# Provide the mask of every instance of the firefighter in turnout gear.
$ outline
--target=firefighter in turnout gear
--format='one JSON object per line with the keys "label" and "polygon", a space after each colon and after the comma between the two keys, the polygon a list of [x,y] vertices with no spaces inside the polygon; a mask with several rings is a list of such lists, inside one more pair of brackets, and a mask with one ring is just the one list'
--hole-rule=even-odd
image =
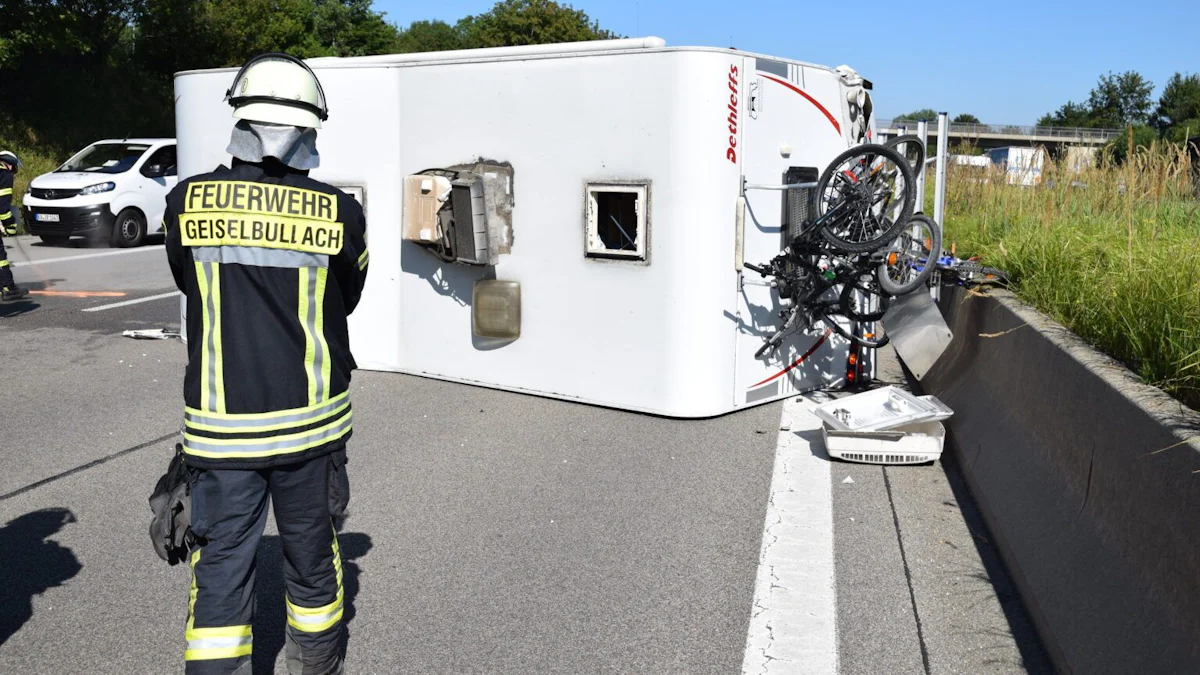
{"label": "firefighter in turnout gear", "polygon": [[12,196],[14,184],[14,177],[21,165],[19,158],[12,152],[5,150],[0,152],[0,300],[7,301],[20,299],[28,295],[28,291],[18,286],[15,282],[3,240],[3,235],[12,236],[18,234],[12,207]]}
{"label": "firefighter in turnout gear", "polygon": [[166,198],[167,254],[176,283],[187,299],[188,362],[186,371],[183,457],[191,476],[191,531],[197,542],[189,555],[192,573],[185,656],[187,674],[250,674],[256,555],[271,500],[283,548],[287,622],[285,656],[289,674],[326,675],[343,672],[343,572],[336,531],[348,501],[345,448],[353,430],[348,388],[355,363],[349,349],[347,318],[359,301],[368,268],[364,213],[353,197],[306,175],[320,163],[314,139],[328,111],[319,81],[305,63],[285,54],[264,54],[245,63],[227,94],[236,121],[230,143],[231,165],[181,182]]}

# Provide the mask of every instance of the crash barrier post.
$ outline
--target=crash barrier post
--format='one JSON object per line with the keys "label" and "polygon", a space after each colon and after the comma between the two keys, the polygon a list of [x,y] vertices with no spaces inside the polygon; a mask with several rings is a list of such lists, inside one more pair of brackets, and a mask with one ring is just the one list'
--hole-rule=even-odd
{"label": "crash barrier post", "polygon": [[[926,182],[926,174],[927,162],[922,162],[920,166],[914,167],[917,173],[916,182],[917,197],[914,212],[919,212],[924,213],[926,200],[925,196]],[[919,137],[921,146],[924,151],[921,156],[928,157],[928,122],[922,118],[917,125],[917,136]]]}
{"label": "crash barrier post", "polygon": [[944,213],[946,189],[948,154],[948,140],[949,126],[948,113],[941,111],[938,115],[938,135],[936,148],[937,152],[934,205],[934,220],[939,224],[944,223]]}
{"label": "crash barrier post", "polygon": [[952,450],[1051,657],[1063,673],[1200,673],[1200,472],[1200,416],[1157,389],[1144,384],[1120,364],[1094,350],[1057,323],[1001,291],[983,297],[956,287],[945,289],[940,307],[955,335],[950,346],[920,384],[956,412],[946,423]]}

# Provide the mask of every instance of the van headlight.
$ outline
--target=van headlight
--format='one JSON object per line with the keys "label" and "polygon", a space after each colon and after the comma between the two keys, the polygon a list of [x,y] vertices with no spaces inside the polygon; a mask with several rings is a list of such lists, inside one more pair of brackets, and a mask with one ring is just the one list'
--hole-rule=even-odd
{"label": "van headlight", "polygon": [[97,194],[114,190],[115,188],[115,182],[107,182],[84,187],[80,192],[81,195],[86,195]]}

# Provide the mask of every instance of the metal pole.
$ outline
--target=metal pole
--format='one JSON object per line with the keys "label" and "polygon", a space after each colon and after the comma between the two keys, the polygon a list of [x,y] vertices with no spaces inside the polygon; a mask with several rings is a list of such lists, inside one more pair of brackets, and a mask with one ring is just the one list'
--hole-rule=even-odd
{"label": "metal pole", "polygon": [[949,126],[948,113],[941,111],[938,115],[937,164],[935,183],[934,220],[943,227],[945,233],[944,220],[944,213],[948,156],[948,140]]}
{"label": "metal pole", "polygon": [[[917,198],[914,212],[924,212],[925,208],[926,180],[926,162],[922,161],[918,167],[916,167],[917,175],[916,185],[917,191]],[[924,120],[918,121],[917,132],[923,150],[922,155],[925,158],[928,154],[927,140],[928,132],[928,123]]]}

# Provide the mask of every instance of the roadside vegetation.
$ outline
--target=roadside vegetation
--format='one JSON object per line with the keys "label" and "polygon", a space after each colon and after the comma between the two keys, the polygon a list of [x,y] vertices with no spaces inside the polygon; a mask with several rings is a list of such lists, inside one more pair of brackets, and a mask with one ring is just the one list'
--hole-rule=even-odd
{"label": "roadside vegetation", "polygon": [[552,0],[500,0],[490,10],[455,22],[417,21],[404,28],[394,25],[367,0],[14,0],[2,4],[4,28],[0,35],[0,76],[5,96],[0,115],[0,148],[17,151],[25,164],[24,179],[60,163],[89,143],[104,138],[171,136],[174,128],[173,75],[178,71],[239,65],[252,55],[282,50],[300,57],[349,56],[591,40],[618,37],[570,5]]}
{"label": "roadside vegetation", "polygon": [[1134,147],[1124,153],[1102,152],[1095,165],[1075,172],[1064,161],[1047,164],[1042,185],[1030,189],[1006,184],[1000,170],[985,172],[963,166],[950,166],[945,223],[947,244],[956,242],[958,255],[980,255],[987,263],[1009,271],[1015,278],[1014,290],[1025,301],[1056,319],[1082,338],[1125,364],[1149,383],[1160,387],[1191,407],[1200,409],[1200,206],[1193,181],[1193,161],[1182,145],[1158,140]]}
{"label": "roadside vegetation", "polygon": [[173,74],[185,70],[239,65],[255,53],[282,51],[301,57],[348,56],[579,41],[619,37],[568,4],[551,0],[500,0],[488,11],[455,22],[417,21],[400,28],[374,9],[372,0],[188,0],[14,0],[4,7],[4,29],[0,36],[0,78],[6,95],[0,114],[0,148],[15,151],[25,166],[15,181],[14,202],[20,205],[30,179],[53,169],[91,142],[105,138],[172,136],[174,127]]}

